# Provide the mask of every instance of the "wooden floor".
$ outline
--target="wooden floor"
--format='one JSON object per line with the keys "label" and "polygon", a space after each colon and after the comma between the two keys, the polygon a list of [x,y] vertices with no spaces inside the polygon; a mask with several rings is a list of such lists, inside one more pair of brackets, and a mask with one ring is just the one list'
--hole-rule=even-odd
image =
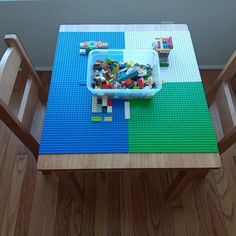
{"label": "wooden floor", "polygon": [[[14,235],[19,236],[30,236],[91,235],[163,235],[188,235],[192,236],[196,235],[218,235],[222,236],[227,235],[236,236],[236,158],[231,156],[222,157],[223,165],[222,169],[210,172],[204,181],[196,180],[184,193],[180,200],[171,204],[165,202],[165,191],[171,179],[170,173],[153,171],[147,172],[98,172],[77,173],[78,180],[83,187],[84,195],[84,201],[71,201],[69,195],[64,190],[56,177],[52,175],[46,177],[36,170],[36,164],[34,159],[14,135],[9,133],[2,124],[0,135],[1,146],[0,151],[0,232],[2,236]],[[41,132],[45,108],[38,106],[32,128],[32,132],[39,140]],[[204,78],[204,88],[208,88],[219,71],[201,71]],[[16,85],[15,94],[12,103],[13,108],[21,96]],[[43,80],[48,81],[49,73],[42,73]]]}

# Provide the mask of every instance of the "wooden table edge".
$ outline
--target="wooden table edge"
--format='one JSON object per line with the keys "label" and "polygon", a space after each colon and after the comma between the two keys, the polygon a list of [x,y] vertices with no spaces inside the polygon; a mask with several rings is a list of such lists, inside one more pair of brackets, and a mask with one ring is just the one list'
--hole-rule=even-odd
{"label": "wooden table edge", "polygon": [[47,155],[39,155],[37,166],[37,169],[42,171],[51,170],[73,170],[71,171],[80,170],[134,170],[141,169],[139,170],[164,169],[216,169],[221,167],[221,162],[220,157],[218,153],[188,153],[182,154],[178,153],[176,154],[171,154],[79,154]]}
{"label": "wooden table edge", "polygon": [[188,26],[185,24],[101,24],[98,25],[94,24],[82,24],[78,25],[60,25],[59,32],[95,32],[93,31],[100,32],[116,32],[135,31],[189,31]]}

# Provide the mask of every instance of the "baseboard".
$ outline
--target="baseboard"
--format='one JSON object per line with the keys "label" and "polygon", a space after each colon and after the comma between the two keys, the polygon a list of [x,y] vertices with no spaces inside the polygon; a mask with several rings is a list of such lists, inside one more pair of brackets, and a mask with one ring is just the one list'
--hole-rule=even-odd
{"label": "baseboard", "polygon": [[[223,69],[224,65],[199,65],[199,69],[206,69],[210,70],[217,69]],[[38,71],[52,71],[52,67],[42,67],[38,66],[40,67],[35,67],[35,70]]]}

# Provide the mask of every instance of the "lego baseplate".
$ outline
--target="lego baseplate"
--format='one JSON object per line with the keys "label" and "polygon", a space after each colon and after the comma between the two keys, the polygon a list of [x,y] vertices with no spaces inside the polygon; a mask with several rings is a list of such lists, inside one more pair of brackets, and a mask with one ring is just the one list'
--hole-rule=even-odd
{"label": "lego baseplate", "polygon": [[[59,33],[54,63],[53,72],[40,147],[40,154],[110,153],[160,153],[217,152],[217,147],[200,77],[189,32],[172,32],[115,32],[109,33],[97,32]],[[173,36],[174,47],[169,58],[171,67],[160,69],[165,83],[162,89],[152,100],[131,100],[130,105],[130,119],[125,119],[123,100],[113,100],[112,122],[91,122],[92,96],[86,86],[87,55],[79,55],[79,46],[82,41],[97,40],[108,42],[109,48],[143,49],[150,46],[155,35]],[[103,121],[105,115],[101,114]]]}

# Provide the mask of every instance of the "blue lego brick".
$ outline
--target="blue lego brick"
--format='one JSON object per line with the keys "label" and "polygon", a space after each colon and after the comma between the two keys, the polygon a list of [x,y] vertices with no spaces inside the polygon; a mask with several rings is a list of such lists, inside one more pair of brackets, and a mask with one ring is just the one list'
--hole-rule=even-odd
{"label": "blue lego brick", "polygon": [[[108,32],[77,32],[75,33],[59,33],[53,69],[53,72],[44,125],[39,152],[41,154],[65,154],[88,153],[128,153],[128,123],[124,119],[124,103],[121,99],[113,101],[112,122],[92,122],[91,117],[92,95],[88,90],[86,86],[87,62],[88,56],[79,54],[80,42],[93,40],[98,41],[108,42],[109,48],[124,49],[124,32]],[[102,118],[108,114],[101,114]]]}

